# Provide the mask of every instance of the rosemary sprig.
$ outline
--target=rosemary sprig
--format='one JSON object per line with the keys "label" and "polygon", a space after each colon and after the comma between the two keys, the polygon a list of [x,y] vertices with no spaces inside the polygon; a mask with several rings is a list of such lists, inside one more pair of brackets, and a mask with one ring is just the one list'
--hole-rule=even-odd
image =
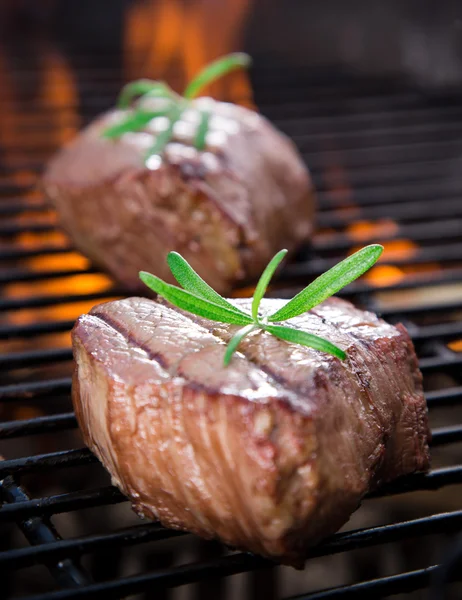
{"label": "rosemary sprig", "polygon": [[224,365],[227,366],[242,340],[253,331],[262,330],[290,343],[295,343],[328,353],[342,360],[346,358],[346,352],[324,338],[305,331],[272,323],[286,321],[311,309],[359,277],[374,265],[384,250],[381,245],[376,244],[367,246],[339,263],[315,280],[280,309],[270,316],[262,316],[259,312],[260,305],[270,281],[277,268],[287,253],[287,250],[282,250],[276,254],[266,267],[257,284],[252,302],[251,314],[240,309],[221,296],[206,283],[180,254],[173,252],[168,253],[167,261],[173,275],[183,289],[166,283],[159,278],[146,272],[140,272],[140,278],[149,288],[178,308],[214,321],[244,326],[233,337],[228,344],[224,357]]}
{"label": "rosemary sprig", "polygon": [[[129,83],[122,89],[117,102],[117,107],[127,111],[127,115],[118,123],[106,129],[103,133],[103,137],[110,139],[119,139],[124,133],[140,131],[155,117],[164,116],[169,119],[169,126],[157,136],[156,140],[145,156],[146,163],[151,156],[161,154],[167,144],[172,138],[175,123],[186,109],[191,107],[191,102],[205,86],[239,68],[244,68],[250,66],[250,57],[243,53],[233,53],[218,59],[207,66],[188,84],[182,96],[174,92],[166,83],[144,79],[139,80]],[[195,147],[199,150],[204,150],[210,119],[210,112],[201,110],[199,126],[193,141]],[[158,98],[164,101],[162,106],[158,109],[150,111],[145,108],[145,100],[150,98]]]}

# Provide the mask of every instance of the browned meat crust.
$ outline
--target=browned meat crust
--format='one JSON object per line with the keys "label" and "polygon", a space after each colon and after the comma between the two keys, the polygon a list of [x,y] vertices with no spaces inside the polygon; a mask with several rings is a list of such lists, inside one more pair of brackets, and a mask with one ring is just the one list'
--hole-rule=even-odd
{"label": "browned meat crust", "polygon": [[[76,363],[73,400],[85,441],[109,470],[115,483],[130,498],[137,513],[160,520],[165,526],[191,531],[207,538],[217,537],[229,545],[259,553],[299,567],[308,546],[337,530],[349,517],[367,492],[392,478],[429,468],[427,411],[416,356],[408,334],[402,326],[394,327],[342,300],[332,299],[288,323],[329,338],[349,354],[345,362],[306,347],[286,343],[260,331],[246,338],[228,369],[222,366],[225,343],[237,328],[188,317],[168,306],[138,297],[100,305],[79,319],[72,334]],[[273,312],[283,301],[264,300],[261,309]]]}
{"label": "browned meat crust", "polygon": [[311,236],[313,226],[314,196],[309,176],[292,142],[259,115],[245,108],[201,98],[196,103],[213,111],[205,152],[198,152],[191,146],[194,127],[186,113],[176,126],[174,143],[168,144],[163,160],[154,156],[155,168],[147,169],[144,163],[145,152],[154,142],[155,121],[146,132],[125,134],[119,141],[102,139],[101,132],[122,117],[120,111],[113,111],[103,116],[83,131],[77,139],[58,154],[50,164],[43,181],[44,192],[57,208],[62,224],[80,250],[132,290],[144,289],[137,278],[140,270],[150,271],[167,280],[172,280],[164,259],[169,251],[178,250],[214,288],[223,293],[230,290],[237,282],[258,276],[270,258],[283,247],[294,250]]}

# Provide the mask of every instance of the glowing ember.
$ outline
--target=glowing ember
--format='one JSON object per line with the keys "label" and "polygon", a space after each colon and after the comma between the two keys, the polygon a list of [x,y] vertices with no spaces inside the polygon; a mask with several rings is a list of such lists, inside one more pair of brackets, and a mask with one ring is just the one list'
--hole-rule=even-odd
{"label": "glowing ember", "polygon": [[353,223],[347,227],[348,234],[355,242],[362,242],[383,237],[388,237],[396,234],[399,229],[398,225],[393,221],[389,219],[384,219],[375,222],[371,221],[360,220]]}
{"label": "glowing ember", "polygon": [[413,242],[409,240],[394,240],[387,242],[382,242],[385,249],[384,251],[386,256],[388,260],[392,260],[411,259],[417,254],[418,250],[418,246]]}
{"label": "glowing ember", "polygon": [[403,270],[395,266],[377,265],[370,270],[365,276],[365,280],[373,286],[381,287],[397,283],[404,279],[405,276]]}
{"label": "glowing ember", "polygon": [[460,339],[451,342],[447,344],[448,348],[455,352],[462,352],[462,339]]}

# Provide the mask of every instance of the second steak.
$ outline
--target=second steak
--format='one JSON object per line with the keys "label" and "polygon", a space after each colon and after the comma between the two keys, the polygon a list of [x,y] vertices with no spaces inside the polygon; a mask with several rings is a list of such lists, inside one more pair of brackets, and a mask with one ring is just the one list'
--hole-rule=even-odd
{"label": "second steak", "polygon": [[[173,139],[161,156],[153,155],[146,165],[144,157],[164,124],[165,117],[154,118],[144,131],[124,134],[119,140],[104,139],[104,130],[124,118],[124,111],[111,111],[95,121],[53,159],[44,177],[43,186],[46,195],[56,207],[62,224],[80,250],[131,290],[146,290],[138,276],[139,270],[146,270],[168,281],[172,281],[165,259],[169,251],[178,250],[209,284],[220,293],[227,293],[238,283],[257,277],[277,250],[283,247],[293,251],[310,238],[313,228],[314,194],[309,175],[293,143],[260,115],[243,107],[215,101],[209,98],[199,98],[175,125]],[[199,113],[196,108],[210,111],[211,115],[205,151],[195,150],[193,143]]]}

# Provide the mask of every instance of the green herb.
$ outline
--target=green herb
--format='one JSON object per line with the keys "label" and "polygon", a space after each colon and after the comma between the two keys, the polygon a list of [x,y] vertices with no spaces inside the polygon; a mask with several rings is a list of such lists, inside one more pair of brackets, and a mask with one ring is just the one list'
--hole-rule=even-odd
{"label": "green herb", "polygon": [[200,111],[201,115],[201,119],[196,134],[194,141],[195,147],[199,150],[204,150],[206,143],[206,136],[209,128],[210,112],[208,111]]}
{"label": "green herb", "polygon": [[128,109],[135,98],[143,96],[167,98],[174,98],[175,95],[168,85],[162,82],[158,82],[145,79],[141,79],[130,83],[124,86],[117,102],[117,107],[121,109]]}
{"label": "green herb", "polygon": [[[128,84],[122,89],[117,102],[117,107],[129,113],[118,123],[106,129],[102,135],[107,138],[114,139],[121,137],[124,133],[140,131],[155,117],[164,116],[169,119],[169,127],[159,134],[155,142],[144,157],[147,162],[151,156],[161,154],[168,142],[172,139],[174,126],[185,110],[191,107],[191,100],[196,97],[205,86],[239,68],[244,68],[250,66],[250,57],[243,53],[233,53],[220,58],[204,68],[187,86],[182,96],[178,95],[166,83],[144,79],[138,80]],[[204,150],[210,119],[210,112],[201,110],[199,126],[194,139],[194,145],[199,150]],[[150,98],[158,98],[166,100],[165,106],[157,110],[150,111],[143,107],[143,101]]]}
{"label": "green herb", "polygon": [[234,353],[243,339],[253,331],[262,330],[288,342],[310,347],[330,354],[342,360],[346,358],[346,352],[324,338],[295,328],[271,324],[275,322],[286,321],[311,309],[362,275],[375,264],[383,251],[383,247],[377,244],[367,246],[344,260],[319,277],[272,315],[263,317],[259,312],[261,302],[272,277],[277,268],[287,253],[287,250],[282,250],[276,254],[266,267],[257,284],[252,302],[251,314],[240,309],[221,296],[203,280],[182,256],[175,252],[170,252],[167,261],[173,276],[183,289],[166,283],[159,278],[146,272],[140,272],[140,278],[148,287],[175,306],[185,311],[219,322],[245,326],[233,336],[228,344],[224,357],[224,365],[228,365]]}
{"label": "green herb", "polygon": [[175,124],[181,116],[182,111],[180,107],[175,105],[170,110],[167,114],[169,119],[167,128],[163,131],[159,132],[157,135],[154,143],[149,150],[146,157],[147,161],[151,156],[160,154],[164,148],[171,138],[173,133],[173,129]]}
{"label": "green herb", "polygon": [[244,53],[232,53],[213,62],[204,68],[188,85],[184,93],[184,98],[191,99],[196,97],[204,87],[227,74],[239,68],[248,68],[250,65],[250,57]]}
{"label": "green herb", "polygon": [[115,139],[128,132],[141,129],[147,125],[153,118],[165,115],[165,111],[141,111],[134,113],[121,123],[118,123],[111,127],[105,130],[103,136],[109,139]]}

